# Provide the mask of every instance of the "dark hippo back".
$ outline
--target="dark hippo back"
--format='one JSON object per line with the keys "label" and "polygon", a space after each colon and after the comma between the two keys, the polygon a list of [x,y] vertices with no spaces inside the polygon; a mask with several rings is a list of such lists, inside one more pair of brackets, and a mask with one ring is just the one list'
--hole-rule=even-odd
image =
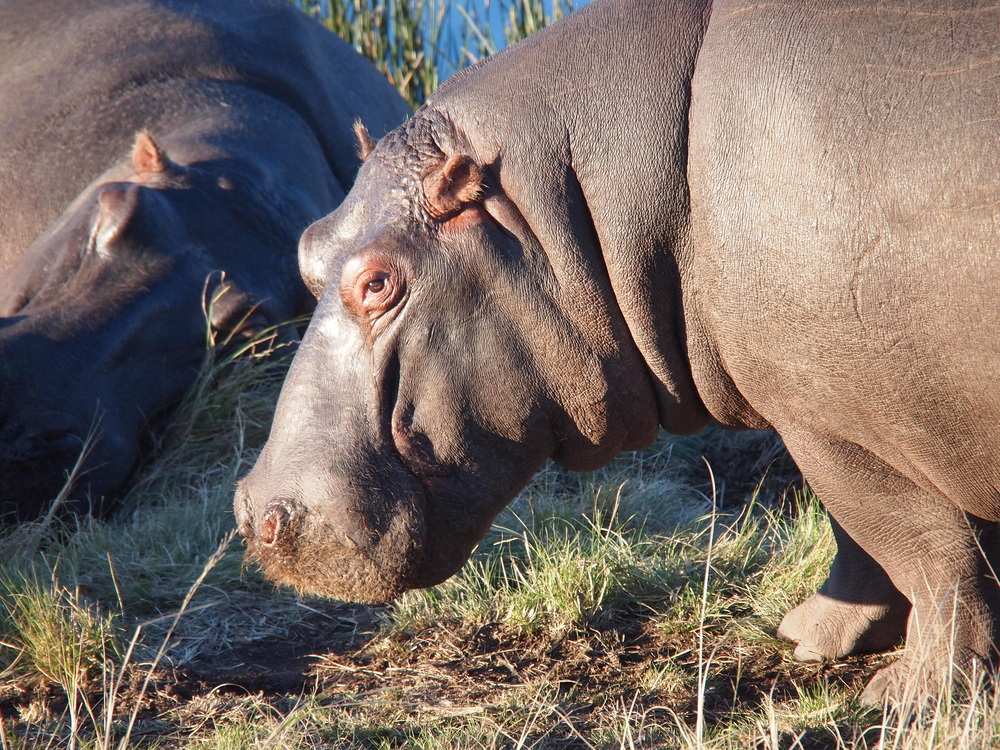
{"label": "dark hippo back", "polygon": [[402,121],[410,110],[383,77],[353,49],[286,2],[250,0],[199,2],[135,0],[6,0],[0,4],[0,515],[35,516],[54,498],[89,434],[95,438],[70,506],[97,510],[120,490],[134,466],[142,439],[191,386],[205,352],[206,329],[223,338],[247,336],[309,311],[313,303],[297,274],[296,247],[301,230],[341,202],[359,166],[352,126],[358,118],[379,135]]}
{"label": "dark hippo back", "polygon": [[[270,115],[256,110],[229,111],[242,88],[272,97],[274,106],[284,105],[305,123],[325,159],[325,181],[333,192],[346,192],[358,167],[352,128],[353,119],[360,116],[374,133],[396,125],[409,110],[371,65],[340,39],[279,0],[215,0],[211,2],[103,0],[5,0],[0,6],[0,212],[0,270],[9,267],[90,182],[127,155],[138,130],[149,128],[157,135],[180,129],[208,137],[222,122],[260,128]],[[280,149],[281,141],[266,144]]]}

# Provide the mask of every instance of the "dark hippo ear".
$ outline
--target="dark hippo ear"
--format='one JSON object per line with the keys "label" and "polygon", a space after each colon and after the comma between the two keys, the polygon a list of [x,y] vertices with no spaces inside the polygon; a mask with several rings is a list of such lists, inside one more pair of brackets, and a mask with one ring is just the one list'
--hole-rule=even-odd
{"label": "dark hippo ear", "polygon": [[365,161],[374,149],[376,145],[376,141],[371,137],[367,129],[363,124],[360,119],[354,120],[354,132],[358,142],[358,154],[362,161]]}
{"label": "dark hippo ear", "polygon": [[123,234],[138,212],[142,188],[136,184],[127,184],[126,187],[110,187],[101,192],[98,199],[99,211],[93,237],[95,251],[103,255],[108,253],[111,247]]}
{"label": "dark hippo ear", "polygon": [[132,159],[134,167],[141,179],[154,174],[169,171],[174,165],[148,132],[142,131],[137,135],[132,152]]}
{"label": "dark hippo ear", "polygon": [[423,188],[430,212],[435,217],[441,217],[458,211],[466,204],[477,201],[482,197],[483,187],[483,170],[470,155],[458,154],[450,157],[443,163],[423,177]]}

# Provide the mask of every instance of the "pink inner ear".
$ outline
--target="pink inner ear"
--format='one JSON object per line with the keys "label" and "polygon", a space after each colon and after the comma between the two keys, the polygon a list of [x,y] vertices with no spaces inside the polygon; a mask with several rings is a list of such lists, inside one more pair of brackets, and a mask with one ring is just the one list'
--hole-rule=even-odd
{"label": "pink inner ear", "polygon": [[482,196],[482,186],[483,174],[482,169],[470,155],[461,154],[450,156],[443,165],[424,178],[424,192],[432,211],[440,215],[451,213],[458,210],[465,204],[479,200]]}
{"label": "pink inner ear", "polygon": [[377,145],[375,140],[371,137],[367,129],[363,124],[360,119],[356,119],[353,128],[358,144],[358,153],[362,161],[365,161]]}
{"label": "pink inner ear", "polygon": [[140,176],[148,174],[163,172],[166,168],[166,158],[163,152],[150,135],[144,131],[137,136],[133,149],[132,156],[134,167]]}

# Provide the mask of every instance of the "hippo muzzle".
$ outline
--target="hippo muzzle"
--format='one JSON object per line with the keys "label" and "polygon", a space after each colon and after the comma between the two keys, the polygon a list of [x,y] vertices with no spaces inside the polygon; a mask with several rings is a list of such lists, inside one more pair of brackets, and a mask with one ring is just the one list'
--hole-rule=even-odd
{"label": "hippo muzzle", "polygon": [[[406,474],[400,466],[393,473],[391,461],[382,463],[388,474],[397,474],[390,484],[372,476],[365,489],[369,499],[363,509],[352,492],[359,482],[322,471],[309,470],[307,482],[295,487],[285,486],[279,477],[292,475],[285,471],[254,470],[238,485],[234,507],[239,530],[246,540],[248,561],[258,563],[269,579],[305,592],[348,601],[382,603],[394,599],[407,590],[439,582],[424,580],[425,503],[422,489],[412,476],[401,484],[399,474]],[[257,466],[274,465],[266,450]],[[392,497],[378,486],[393,485]],[[381,498],[381,502],[370,503],[370,497]]]}

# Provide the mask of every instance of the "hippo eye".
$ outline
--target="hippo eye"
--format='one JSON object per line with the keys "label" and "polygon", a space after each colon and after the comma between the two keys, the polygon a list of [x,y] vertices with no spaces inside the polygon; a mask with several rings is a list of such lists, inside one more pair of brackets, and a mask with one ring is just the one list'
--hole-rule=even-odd
{"label": "hippo eye", "polygon": [[367,273],[360,279],[362,292],[362,304],[368,309],[385,307],[390,300],[385,299],[392,290],[393,283],[390,273],[381,270]]}
{"label": "hippo eye", "polygon": [[342,274],[341,297],[346,309],[354,315],[366,320],[369,326],[391,309],[405,296],[405,285],[401,276],[397,275],[398,271],[391,263],[380,259],[373,261],[369,256],[351,260],[346,264]]}

